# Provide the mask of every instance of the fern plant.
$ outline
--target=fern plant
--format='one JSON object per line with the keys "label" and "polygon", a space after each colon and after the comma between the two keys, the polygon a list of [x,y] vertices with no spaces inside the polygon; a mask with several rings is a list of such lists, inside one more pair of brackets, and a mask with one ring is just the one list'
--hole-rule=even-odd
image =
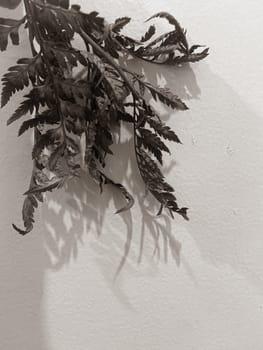
{"label": "fern plant", "polygon": [[[168,89],[152,85],[142,76],[121,65],[119,58],[132,56],[159,65],[179,65],[189,62],[196,62],[208,56],[208,48],[203,48],[199,45],[189,46],[185,31],[173,16],[165,12],[160,12],[148,19],[165,18],[171,25],[171,31],[157,36],[155,24],[150,25],[146,33],[138,40],[125,35],[122,30],[130,21],[129,17],[118,18],[114,23],[109,24],[96,12],[84,13],[78,5],[70,5],[68,0],[24,0],[25,16],[21,19],[0,18],[0,51],[6,50],[9,42],[15,45],[19,45],[19,30],[24,26],[28,31],[28,36],[33,56],[18,59],[17,64],[11,67],[2,79],[2,90],[1,107],[5,106],[16,92],[31,87],[22,102],[7,121],[7,125],[22,119],[18,134],[21,135],[30,129],[34,130],[35,140],[32,152],[33,170],[29,188],[26,192],[22,212],[24,230],[12,225],[20,234],[25,235],[33,229],[34,219],[34,211],[43,200],[44,193],[61,187],[73,178],[78,177],[83,169],[96,181],[102,190],[104,185],[111,184],[121,191],[126,202],[123,208],[119,209],[118,213],[131,208],[134,203],[133,197],[125,187],[107,176],[103,171],[108,153],[112,155],[113,127],[122,122],[133,124],[134,150],[139,170],[147,190],[153,195],[160,204],[159,214],[166,208],[171,214],[176,213],[187,219],[187,208],[180,208],[177,203],[173,187],[166,182],[160,168],[163,152],[170,152],[164,140],[180,143],[179,138],[171,128],[166,126],[151,105],[147,102],[146,93],[173,109],[186,110],[187,106],[180,98]],[[76,35],[80,37],[84,44],[85,50],[80,50],[73,46]],[[84,152],[80,145],[85,140]]]}

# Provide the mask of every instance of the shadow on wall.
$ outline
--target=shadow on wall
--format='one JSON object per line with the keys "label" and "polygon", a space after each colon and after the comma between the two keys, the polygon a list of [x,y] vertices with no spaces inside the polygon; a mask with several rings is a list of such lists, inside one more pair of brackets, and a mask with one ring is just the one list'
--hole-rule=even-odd
{"label": "shadow on wall", "polygon": [[[43,307],[44,275],[49,263],[44,247],[41,231],[37,230],[30,236],[23,238],[15,234],[11,226],[14,219],[20,216],[21,209],[22,197],[17,195],[23,192],[27,183],[28,174],[31,169],[31,160],[26,158],[30,151],[31,144],[30,140],[16,138],[17,132],[17,125],[6,128],[6,119],[17,105],[18,101],[15,101],[1,111],[0,144],[1,149],[0,158],[1,165],[0,174],[1,207],[0,214],[0,298],[0,350],[7,350],[19,349],[24,350],[49,350],[43,324]],[[22,35],[20,48],[10,46],[10,50],[1,54],[0,76],[4,73],[11,64],[15,64],[18,54],[28,56],[30,52],[26,44],[27,40]],[[15,10],[0,9],[2,17],[21,18],[23,14],[22,5]],[[14,2],[7,0],[5,6],[12,8],[16,7]],[[4,5],[2,0],[0,4]]]}
{"label": "shadow on wall", "polygon": [[[165,214],[158,218],[155,216],[159,209],[159,205],[151,195],[146,196],[144,185],[138,171],[134,151],[134,147],[132,135],[133,131],[124,125],[125,140],[120,141],[121,135],[116,135],[116,144],[112,148],[115,157],[108,156],[106,173],[117,182],[123,183],[135,197],[136,201],[134,210],[139,212],[141,216],[139,224],[138,217],[134,226],[132,211],[119,214],[115,220],[124,222],[125,231],[119,236],[116,229],[109,236],[109,226],[105,225],[105,219],[108,215],[112,217],[112,213],[123,206],[122,196],[111,186],[105,186],[103,194],[99,194],[99,187],[83,172],[80,180],[74,180],[69,184],[65,193],[58,191],[50,197],[52,199],[48,205],[44,207],[43,216],[47,230],[45,237],[46,243],[52,257],[54,269],[58,269],[69,262],[71,258],[76,258],[78,250],[78,245],[82,243],[85,234],[95,232],[99,239],[92,246],[97,255],[98,262],[106,267],[111,267],[111,256],[107,259],[110,245],[113,249],[112,254],[119,255],[121,250],[124,252],[114,274],[114,279],[119,275],[130,253],[134,234],[136,234],[135,241],[140,237],[134,252],[133,262],[141,263],[144,255],[144,242],[150,236],[154,246],[152,251],[144,256],[151,260],[156,256],[158,261],[162,257],[167,264],[169,255],[179,266],[181,245],[176,239],[172,228],[173,222],[169,216]],[[171,74],[171,70],[164,68],[156,70],[156,66],[147,63],[128,61],[129,67],[140,73],[144,73],[147,79],[153,84],[159,84],[159,78],[164,79],[172,90],[178,91],[180,95],[185,99],[196,98],[200,91],[197,85],[192,69],[188,66],[179,68]],[[165,174],[171,172],[174,168],[176,162],[172,161],[169,166],[163,169]],[[167,120],[171,112],[166,108],[162,118]],[[113,276],[106,268],[104,276]],[[176,75],[176,84],[173,83]],[[123,242],[123,237],[127,238]],[[65,207],[62,203],[66,203]]]}
{"label": "shadow on wall", "polygon": [[[179,203],[190,206],[190,223],[186,223],[178,218],[174,221],[165,215],[157,219],[158,204],[149,196],[145,197],[144,188],[137,169],[134,156],[132,139],[128,138],[114,149],[115,157],[108,159],[108,173],[117,181],[124,183],[135,196],[136,203],[131,212],[123,213],[113,219],[112,212],[122,206],[122,198],[114,189],[107,187],[101,196],[96,185],[83,176],[80,182],[70,184],[65,194],[59,193],[52,195],[53,204],[44,207],[43,216],[47,229],[45,239],[49,250],[54,258],[53,268],[58,269],[77,256],[79,244],[83,241],[86,234],[96,233],[96,240],[90,244],[97,261],[106,280],[112,285],[112,280],[118,276],[124,266],[131,272],[143,259],[155,264],[162,258],[166,263],[171,258],[180,266],[181,245],[176,236],[176,229],[181,226],[186,226],[200,250],[202,256],[213,264],[228,264],[251,280],[251,273],[249,264],[245,267],[248,246],[254,247],[262,248],[260,230],[263,226],[262,219],[262,167],[258,162],[259,153],[262,148],[262,120],[254,114],[228,85],[211,71],[206,63],[202,62],[195,67],[186,66],[172,70],[164,67],[156,72],[156,67],[144,63],[139,66],[130,61],[129,67],[144,73],[149,81],[155,84],[166,81],[168,86],[190,104],[190,120],[183,115],[184,121],[180,120],[178,129],[179,135],[187,128],[183,146],[176,147],[172,153],[175,159],[164,172],[168,175],[174,172],[175,176],[171,183],[178,182]],[[177,124],[169,118],[171,111],[166,110],[163,116],[171,124]],[[66,206],[56,210],[55,201],[60,203],[67,202]],[[120,223],[124,222],[125,232],[118,230]],[[263,281],[259,282],[258,275],[252,279],[263,286]],[[116,264],[116,256],[120,256],[120,262]],[[110,220],[116,221],[114,225],[109,225]],[[201,92],[197,82],[204,87]],[[198,73],[196,78],[193,69]],[[180,112],[176,117],[184,114]],[[192,99],[199,100],[193,103]],[[193,121],[193,126],[188,124]]]}

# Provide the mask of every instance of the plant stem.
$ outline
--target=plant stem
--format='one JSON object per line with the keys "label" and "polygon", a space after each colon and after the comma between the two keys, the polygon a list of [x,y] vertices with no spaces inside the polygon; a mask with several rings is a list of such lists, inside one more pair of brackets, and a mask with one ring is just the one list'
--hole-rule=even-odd
{"label": "plant stem", "polygon": [[[51,80],[54,87],[54,93],[56,101],[56,106],[57,112],[60,118],[61,125],[63,133],[64,139],[63,141],[66,142],[66,128],[64,123],[64,119],[61,111],[60,104],[59,92],[57,88],[56,80],[53,73],[50,63],[45,54],[45,45],[43,44],[44,40],[43,41],[42,36],[39,30],[38,24],[36,23],[37,17],[35,12],[32,8],[31,2],[35,3],[33,2],[35,1],[28,0],[24,0],[25,9],[29,19],[29,26],[31,33],[32,31],[32,27],[35,34],[37,40],[40,46],[40,49],[42,53],[43,62],[44,62],[48,71]],[[32,19],[36,17],[36,20]]]}
{"label": "plant stem", "polygon": [[124,73],[122,67],[115,62],[110,55],[101,48],[87,33],[82,30],[84,29],[80,29],[80,34],[84,40],[86,42],[92,46],[95,50],[97,52],[112,66],[113,66],[127,85],[129,88],[132,94],[136,99],[140,100],[141,98],[137,91],[136,90],[130,82]]}

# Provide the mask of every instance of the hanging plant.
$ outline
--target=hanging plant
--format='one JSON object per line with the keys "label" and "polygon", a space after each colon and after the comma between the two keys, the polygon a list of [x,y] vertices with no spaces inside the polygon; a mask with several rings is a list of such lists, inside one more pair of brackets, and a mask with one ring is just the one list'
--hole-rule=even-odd
{"label": "hanging plant", "polygon": [[[0,18],[0,51],[6,50],[9,42],[15,45],[19,45],[19,31],[22,26],[28,29],[28,35],[33,57],[20,58],[15,66],[10,67],[2,79],[2,92],[1,107],[5,106],[16,92],[30,86],[31,90],[24,96],[24,100],[7,121],[8,125],[30,115],[30,118],[22,121],[18,134],[21,135],[30,129],[34,129],[35,137],[32,153],[33,169],[29,188],[25,195],[22,213],[25,228],[22,230],[15,225],[12,226],[23,236],[33,229],[34,211],[43,200],[44,193],[61,187],[71,179],[80,176],[80,170],[84,169],[100,187],[102,191],[104,185],[111,184],[122,193],[126,203],[117,213],[130,209],[134,203],[134,199],[124,186],[114,181],[103,172],[108,154],[112,155],[113,127],[122,122],[133,124],[134,150],[139,170],[147,190],[153,195],[160,204],[159,214],[166,208],[171,214],[176,213],[187,219],[187,208],[180,208],[173,193],[174,189],[165,180],[160,168],[163,152],[170,152],[164,140],[180,143],[179,138],[171,128],[165,125],[145,97],[146,92],[172,109],[186,110],[187,106],[181,99],[167,88],[161,88],[148,83],[143,76],[129,70],[121,65],[119,58],[131,56],[154,64],[175,66],[190,62],[196,62],[208,56],[208,49],[197,45],[189,46],[185,31],[173,16],[165,12],[160,12],[148,19],[163,18],[171,24],[171,31],[157,36],[155,25],[151,25],[139,41],[123,34],[122,29],[131,21],[129,17],[118,18],[114,23],[109,25],[97,12],[83,13],[78,5],[69,6],[69,0],[24,0],[25,16],[20,20]],[[80,50],[74,47],[74,38],[78,35],[85,44],[85,50]],[[0,5],[13,8],[20,2],[0,0]],[[84,138],[85,148],[84,155],[80,145]]]}

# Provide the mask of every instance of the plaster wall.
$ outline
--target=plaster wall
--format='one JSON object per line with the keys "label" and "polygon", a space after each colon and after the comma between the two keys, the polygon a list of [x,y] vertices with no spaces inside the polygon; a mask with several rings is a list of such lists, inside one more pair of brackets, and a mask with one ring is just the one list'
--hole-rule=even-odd
{"label": "plaster wall", "polygon": [[[121,133],[123,145],[109,165],[118,180],[122,181],[135,193],[136,203],[131,212],[117,216],[113,214],[122,199],[108,188],[101,197],[97,188],[88,180],[71,184],[66,191],[58,191],[48,195],[46,203],[37,214],[35,231],[24,238],[19,236],[11,229],[11,223],[21,217],[22,194],[27,188],[32,165],[30,157],[31,141],[27,135],[16,139],[18,125],[6,126],[6,120],[19,101],[18,97],[0,112],[0,189],[1,193],[0,228],[0,350],[105,350],[248,350],[262,350],[263,346],[263,155],[263,92],[262,37],[263,3],[259,0],[198,0],[161,0],[107,0],[78,0],[87,11],[96,9],[109,20],[130,14],[134,19],[127,29],[130,34],[139,37],[146,28],[144,20],[160,10],[173,13],[187,29],[190,42],[208,45],[212,53],[205,61],[181,68],[163,68],[131,62],[131,66],[139,71],[143,69],[148,79],[153,83],[166,84],[187,102],[190,111],[174,113],[159,107],[163,117],[181,138],[183,145],[171,145],[172,157],[166,160],[165,172],[169,180],[175,187],[179,203],[190,208],[190,221],[186,222],[177,216],[173,222],[165,216],[158,219],[154,216],[158,209],[153,200],[144,204],[144,189],[135,166],[129,129]],[[1,54],[0,75],[19,57],[30,55],[25,36],[21,45]],[[19,17],[22,13],[21,5],[15,11],[1,9],[1,16]],[[167,29],[165,21],[159,20],[159,29]]]}

